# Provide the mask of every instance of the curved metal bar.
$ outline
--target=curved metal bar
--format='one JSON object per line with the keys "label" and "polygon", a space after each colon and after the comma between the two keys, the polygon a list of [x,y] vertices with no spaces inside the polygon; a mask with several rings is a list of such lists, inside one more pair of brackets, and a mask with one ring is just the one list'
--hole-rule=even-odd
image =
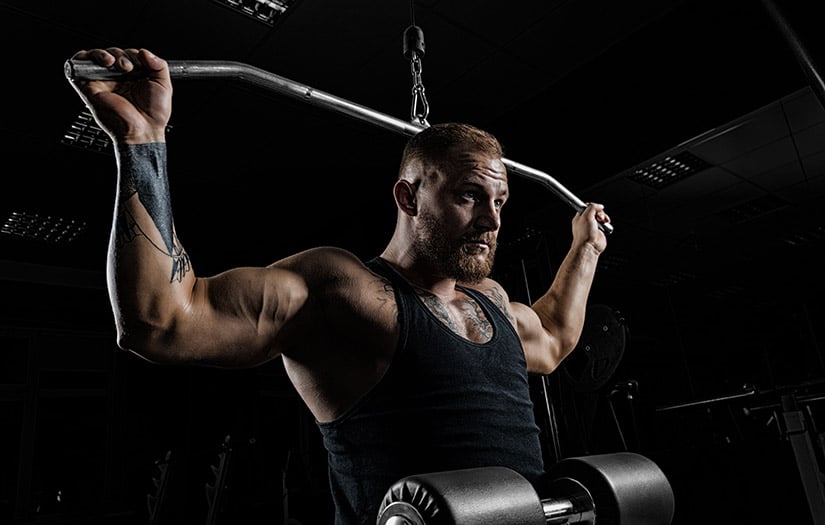
{"label": "curved metal bar", "polygon": [[[168,64],[171,77],[178,79],[205,79],[224,78],[237,79],[255,86],[293,98],[312,105],[347,115],[404,135],[411,136],[426,128],[422,124],[408,122],[264,70],[248,64],[231,61],[181,61],[169,60]],[[549,174],[505,158],[501,159],[511,172],[544,185],[574,209],[580,213],[587,205]],[[117,80],[126,78],[130,75],[100,66],[91,61],[72,58],[64,63],[64,73],[69,80]],[[614,227],[608,223],[600,223],[601,230],[606,234],[612,233]]]}
{"label": "curved metal bar", "polygon": [[[423,126],[398,119],[366,107],[244,63],[229,61],[168,61],[171,78],[180,79],[234,79],[316,106],[348,115],[396,132],[411,136],[422,130]],[[64,69],[66,76],[71,80],[116,80],[130,77],[129,75],[100,66],[88,60],[69,59],[65,64]]]}

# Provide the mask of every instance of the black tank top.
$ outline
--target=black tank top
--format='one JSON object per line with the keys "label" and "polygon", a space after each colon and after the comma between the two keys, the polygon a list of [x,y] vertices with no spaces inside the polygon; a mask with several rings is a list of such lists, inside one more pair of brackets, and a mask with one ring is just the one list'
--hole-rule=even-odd
{"label": "black tank top", "polygon": [[486,343],[470,342],[452,331],[434,316],[420,300],[413,288],[379,257],[366,262],[370,269],[392,281],[398,308],[400,338],[391,365],[377,385],[344,415],[330,422],[318,423],[328,455],[328,466],[331,492],[336,510],[336,525],[375,524],[379,506],[386,492],[395,481],[412,474],[498,465],[510,467],[534,483],[544,470],[538,427],[535,422],[523,349],[513,327],[498,307],[481,292],[460,287],[480,305],[493,327],[493,337]]}

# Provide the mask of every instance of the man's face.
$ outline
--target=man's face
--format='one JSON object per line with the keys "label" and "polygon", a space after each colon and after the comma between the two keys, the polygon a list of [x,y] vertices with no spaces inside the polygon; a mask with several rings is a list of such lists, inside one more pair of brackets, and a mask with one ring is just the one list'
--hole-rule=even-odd
{"label": "man's face", "polygon": [[419,253],[447,276],[466,283],[477,283],[490,275],[494,261],[501,209],[508,196],[508,190],[506,169],[500,159],[487,157],[477,153],[467,153],[460,156],[456,163],[444,170],[440,170],[437,176],[423,184],[419,192],[420,196],[418,239]]}

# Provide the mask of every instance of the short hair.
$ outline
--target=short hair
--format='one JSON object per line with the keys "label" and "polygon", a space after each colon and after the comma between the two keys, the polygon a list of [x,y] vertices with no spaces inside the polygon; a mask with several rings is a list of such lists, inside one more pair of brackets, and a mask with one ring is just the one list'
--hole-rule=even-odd
{"label": "short hair", "polygon": [[464,149],[483,153],[493,157],[503,157],[504,153],[502,145],[494,135],[470,124],[453,122],[433,124],[409,138],[403,151],[398,176],[402,176],[407,166],[414,161],[430,161],[439,162],[447,160],[451,151],[455,149]]}

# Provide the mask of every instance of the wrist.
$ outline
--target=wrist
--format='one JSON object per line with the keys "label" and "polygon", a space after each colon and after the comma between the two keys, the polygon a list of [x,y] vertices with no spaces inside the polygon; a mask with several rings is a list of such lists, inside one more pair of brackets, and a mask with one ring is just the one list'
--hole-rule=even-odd
{"label": "wrist", "polygon": [[116,142],[123,145],[134,145],[156,143],[165,143],[165,128],[160,130],[151,130],[126,134],[118,138]]}
{"label": "wrist", "polygon": [[[121,198],[127,198],[136,192],[141,193],[141,187],[145,190],[154,187],[152,191],[161,190],[158,194],[166,194],[168,190],[166,144],[162,142],[151,142],[153,143],[129,144],[118,143],[116,147],[116,155],[121,180],[120,189]],[[159,184],[163,188],[156,188]]]}
{"label": "wrist", "polygon": [[602,251],[598,246],[593,243],[588,241],[584,241],[573,246],[571,250],[578,258],[586,260],[591,259],[594,261],[598,259]]}

